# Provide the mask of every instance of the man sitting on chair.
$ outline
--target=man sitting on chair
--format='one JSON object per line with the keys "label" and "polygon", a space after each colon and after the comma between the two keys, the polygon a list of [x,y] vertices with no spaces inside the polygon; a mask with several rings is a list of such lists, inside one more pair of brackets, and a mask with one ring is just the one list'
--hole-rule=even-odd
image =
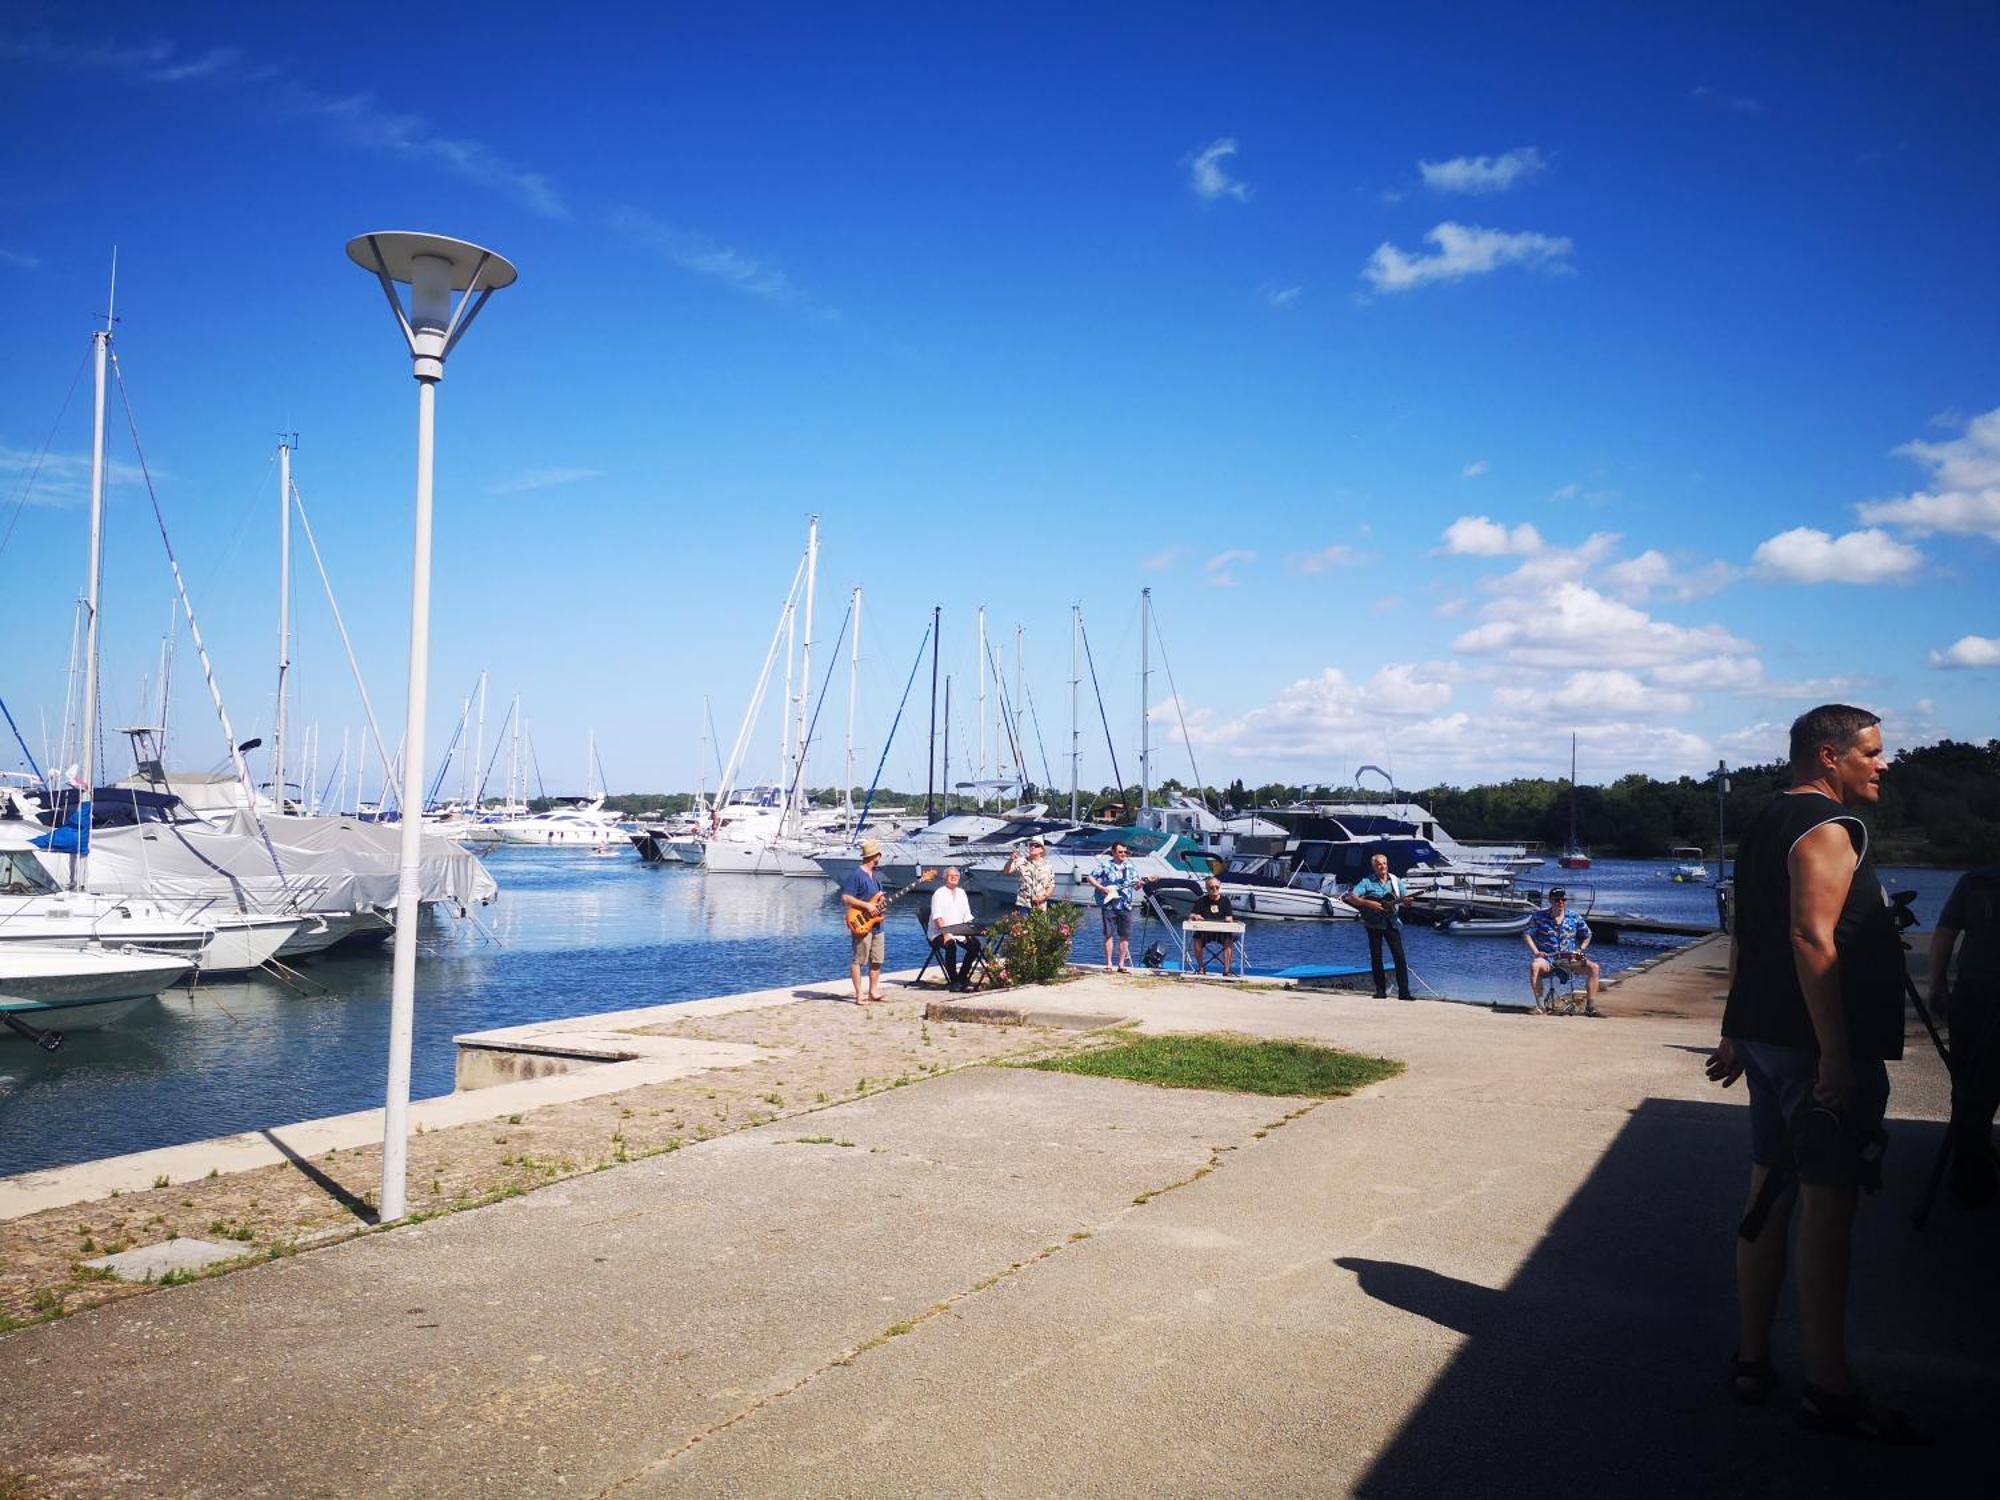
{"label": "man sitting on chair", "polygon": [[1535,1004],[1540,1004],[1540,987],[1543,976],[1558,969],[1572,975],[1582,970],[1587,979],[1586,1014],[1594,1014],[1600,973],[1598,963],[1586,957],[1592,934],[1586,920],[1567,911],[1566,893],[1561,887],[1549,890],[1547,909],[1535,913],[1523,937],[1531,952],[1530,985]]}
{"label": "man sitting on chair", "polygon": [[970,970],[980,951],[979,939],[972,931],[973,920],[968,896],[961,886],[959,869],[954,865],[944,870],[944,885],[932,897],[928,930],[930,939],[946,975],[948,988],[957,992],[968,988]]}
{"label": "man sitting on chair", "polygon": [[[1235,920],[1232,902],[1222,892],[1221,883],[1218,877],[1211,875],[1206,880],[1204,894],[1192,907],[1188,921],[1231,922]],[[1208,945],[1219,942],[1221,949],[1221,973],[1225,977],[1229,976],[1235,943],[1234,935],[1198,931],[1191,934],[1196,973],[1205,973]]]}

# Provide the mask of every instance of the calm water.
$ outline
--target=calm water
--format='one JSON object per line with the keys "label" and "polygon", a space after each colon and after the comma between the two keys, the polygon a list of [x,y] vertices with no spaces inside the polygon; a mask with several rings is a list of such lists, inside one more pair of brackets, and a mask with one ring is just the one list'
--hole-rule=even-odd
{"label": "calm water", "polygon": [[[539,1020],[844,977],[849,946],[830,884],[718,875],[580,852],[504,849],[489,859],[503,895],[473,923],[445,922],[427,930],[419,971],[412,1092],[421,1097],[452,1091],[456,1034]],[[316,987],[302,994],[268,978],[171,992],[104,1031],[73,1034],[62,1054],[46,1055],[10,1034],[0,1034],[0,1176],[380,1105],[384,1073],[390,973],[387,947],[361,957],[313,960],[303,968]],[[1419,989],[1480,1002],[1511,993],[1525,982],[1520,939],[1455,938],[1412,927],[1406,945]],[[1712,889],[1666,882],[1659,863],[1607,860],[1568,885],[1574,905],[1636,910],[1661,918],[1713,921]],[[1258,923],[1248,936],[1254,966],[1367,961],[1359,924]],[[1940,871],[1888,871],[1892,888],[1916,888],[1923,920],[1931,921],[1956,876]],[[890,967],[915,967],[925,956],[914,918],[900,909],[887,924]],[[1610,972],[1662,951],[1667,941],[1594,948]],[[1076,951],[1086,961],[1102,958],[1095,919],[1087,913]],[[1156,926],[1135,926],[1135,955],[1150,941],[1173,944]]]}

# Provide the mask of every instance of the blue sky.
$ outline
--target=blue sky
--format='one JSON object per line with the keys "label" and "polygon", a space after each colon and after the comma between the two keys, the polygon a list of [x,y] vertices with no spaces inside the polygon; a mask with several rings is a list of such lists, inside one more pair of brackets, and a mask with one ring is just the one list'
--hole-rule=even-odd
{"label": "blue sky", "polygon": [[[1988,6],[1673,7],[1239,6],[1025,6],[978,17],[915,6],[606,7],[582,18],[501,4],[420,27],[238,7],[15,6],[0,31],[0,530],[10,630],[3,694],[37,749],[60,721],[73,604],[84,578],[88,373],[67,402],[119,246],[118,349],[153,478],[240,736],[269,729],[276,672],[276,433],[301,433],[296,472],[384,721],[401,719],[415,391],[379,293],[341,251],[362,230],[420,227],[493,246],[522,270],[453,357],[441,391],[431,744],[440,746],[482,667],[498,704],[520,692],[549,789],[581,784],[590,728],[615,789],[690,785],[705,693],[726,742],[749,694],[811,511],[822,516],[821,647],[855,583],[866,588],[859,759],[873,765],[932,603],[943,603],[957,774],[967,770],[975,604],[1009,643],[1019,623],[1048,759],[1066,780],[1070,603],[1081,602],[1125,775],[1137,777],[1140,588],[1151,586],[1202,777],[1339,781],[1373,761],[1410,784],[1562,772],[1573,730],[1587,781],[1775,756],[1791,716],[1827,696],[1877,707],[1897,743],[1994,735],[2000,698],[2000,322],[1990,264],[2000,233],[2000,20]],[[171,588],[115,392],[102,684],[111,723],[137,716],[170,616]],[[319,725],[322,775],[361,716],[309,558],[300,558],[294,726]],[[177,761],[209,765],[222,746],[185,649],[175,670]],[[1180,718],[1155,652],[1157,775],[1188,775]],[[921,680],[889,779],[922,783]],[[836,775],[845,671],[823,717],[816,782]],[[1082,778],[1111,779],[1092,711]],[[751,770],[773,771],[779,734],[768,712]]]}

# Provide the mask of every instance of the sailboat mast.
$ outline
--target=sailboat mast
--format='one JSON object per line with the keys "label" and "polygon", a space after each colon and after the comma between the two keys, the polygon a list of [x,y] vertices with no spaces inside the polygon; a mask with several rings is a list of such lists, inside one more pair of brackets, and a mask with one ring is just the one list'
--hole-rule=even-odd
{"label": "sailboat mast", "polygon": [[1071,741],[1070,818],[1073,823],[1078,820],[1079,798],[1080,739],[1079,702],[1080,680],[1080,604],[1073,603],[1072,612]]}
{"label": "sailboat mast", "polygon": [[278,448],[280,504],[279,608],[278,671],[271,761],[272,793],[276,809],[282,813],[285,803],[285,777],[288,683],[290,642],[291,514],[291,480],[292,434],[281,437]]}
{"label": "sailboat mast", "polygon": [[[86,637],[82,691],[81,783],[74,822],[77,833],[77,847],[71,853],[69,868],[71,888],[79,888],[83,882],[96,770],[95,747],[97,728],[96,679],[100,640],[100,604],[102,561],[102,527],[105,477],[107,369],[114,314],[108,309],[104,329],[93,332],[94,397],[91,472],[90,529],[86,602]],[[115,308],[116,254],[114,250],[111,288],[112,304]]]}
{"label": "sailboat mast", "polygon": [[1019,762],[1016,768],[1017,783],[1024,788],[1027,783],[1024,738],[1024,627],[1017,623],[1015,645],[1016,662],[1014,706],[1014,743]]}
{"label": "sailboat mast", "polygon": [[482,668],[477,691],[478,701],[478,712],[475,745],[472,767],[471,795],[467,800],[475,814],[478,809],[478,803],[483,800],[485,768],[484,747],[484,736],[487,696],[487,672]]}
{"label": "sailboat mast", "polygon": [[846,749],[841,796],[847,824],[851,828],[854,821],[852,794],[854,782],[854,730],[862,622],[862,589],[857,585],[852,591],[851,608],[853,635],[851,646],[847,714]]}
{"label": "sailboat mast", "polygon": [[1142,811],[1150,807],[1151,770],[1150,759],[1150,607],[1151,589],[1142,589],[1141,646],[1142,650],[1141,694],[1142,698],[1142,749],[1140,765],[1141,773]]}
{"label": "sailboat mast", "polygon": [[939,638],[941,623],[941,606],[934,605],[931,632],[931,660],[930,729],[927,753],[926,823],[935,822],[937,815],[935,799],[936,789],[938,692],[939,674]]}
{"label": "sailboat mast", "polygon": [[[986,677],[989,669],[986,640],[986,609],[982,604],[978,609],[976,716],[979,752],[975,781],[982,782],[987,779]],[[981,806],[984,801],[984,787],[975,787],[975,794]]]}
{"label": "sailboat mast", "polygon": [[796,708],[796,764],[793,769],[791,796],[787,816],[791,832],[796,834],[802,825],[805,802],[808,795],[805,783],[809,747],[808,743],[807,703],[811,687],[811,663],[817,555],[818,551],[817,514],[809,516],[809,525],[804,622],[800,654],[800,670]]}
{"label": "sailboat mast", "polygon": [[1570,780],[1570,813],[1568,847],[1567,852],[1574,852],[1578,849],[1577,836],[1577,737],[1573,732],[1572,739],[1572,762]]}

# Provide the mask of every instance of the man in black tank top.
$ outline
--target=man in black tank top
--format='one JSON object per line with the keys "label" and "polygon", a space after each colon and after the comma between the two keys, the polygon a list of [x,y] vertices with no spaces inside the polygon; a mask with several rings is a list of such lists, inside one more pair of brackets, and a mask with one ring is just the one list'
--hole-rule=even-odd
{"label": "man in black tank top", "polygon": [[[1742,1401],[1763,1401],[1779,1381],[1770,1358],[1770,1334],[1786,1269],[1787,1234],[1795,1197],[1800,1205],[1795,1252],[1804,1372],[1799,1421],[1807,1427],[1891,1441],[1915,1440],[1906,1420],[1872,1403],[1857,1385],[1847,1361],[1844,1333],[1853,1214],[1868,1143],[1878,1139],[1889,1090],[1884,1060],[1902,1056],[1904,961],[1892,910],[1874,872],[1867,830],[1854,810],[1878,801],[1884,754],[1878,715],[1844,705],[1825,705],[1802,716],[1791,726],[1792,787],[1761,811],[1739,841],[1729,989],[1719,1045],[1707,1073],[1723,1085],[1748,1077],[1753,1165],[1746,1221],[1736,1240],[1740,1343],[1730,1365],[1731,1387]],[[1774,1198],[1766,1185],[1775,1170],[1783,1187]]]}

